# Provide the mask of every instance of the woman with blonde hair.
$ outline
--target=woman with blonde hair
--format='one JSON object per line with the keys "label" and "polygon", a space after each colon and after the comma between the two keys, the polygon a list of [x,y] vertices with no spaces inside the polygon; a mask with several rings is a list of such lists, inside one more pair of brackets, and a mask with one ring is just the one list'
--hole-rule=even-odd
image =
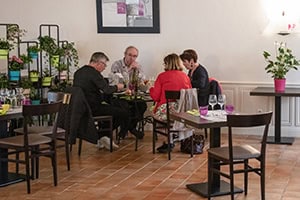
{"label": "woman with blonde hair", "polygon": [[[189,77],[182,71],[184,67],[180,58],[177,54],[172,53],[168,55],[164,58],[164,72],[160,73],[155,81],[154,86],[150,88],[150,94],[155,103],[155,107],[153,111],[155,117],[162,120],[166,120],[166,105],[165,90],[173,90],[188,89],[192,87]],[[178,105],[176,102],[172,102],[168,105],[170,105],[170,112],[177,110]],[[164,143],[161,147],[157,148],[159,152],[164,152],[167,148],[167,144]]]}

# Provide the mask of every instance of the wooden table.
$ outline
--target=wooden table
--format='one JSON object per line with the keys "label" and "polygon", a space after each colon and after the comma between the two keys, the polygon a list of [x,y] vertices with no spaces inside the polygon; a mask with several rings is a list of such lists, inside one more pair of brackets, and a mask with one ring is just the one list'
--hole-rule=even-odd
{"label": "wooden table", "polygon": [[[197,128],[210,128],[210,147],[219,147],[221,142],[220,131],[221,127],[223,127],[227,126],[227,122],[225,121],[213,121],[204,119],[198,116],[194,116],[190,114],[183,112],[179,113],[174,113],[170,114],[171,119],[173,119],[194,127]],[[230,185],[229,183],[222,180],[220,180],[220,175],[215,174],[213,175],[212,188],[212,192],[211,196],[218,196],[230,194]],[[207,181],[202,183],[200,183],[186,184],[187,188],[196,193],[202,196],[207,197],[208,197]],[[243,192],[243,190],[237,187],[234,188],[235,193],[239,193]]]}
{"label": "wooden table", "polygon": [[[19,182],[24,180],[25,179],[21,177],[16,175],[15,173],[9,173],[8,170],[8,162],[0,162],[0,187],[6,186],[11,184]],[[8,137],[9,135],[8,136],[7,126],[8,120],[19,118],[23,117],[22,116],[22,108],[16,108],[18,109],[13,109],[13,110],[4,115],[0,115],[0,138]],[[1,149],[0,147],[0,152],[3,153],[7,153],[7,149]]]}
{"label": "wooden table", "polygon": [[284,92],[275,92],[274,88],[272,87],[258,87],[253,90],[250,93],[251,96],[274,96],[275,100],[275,113],[274,111],[275,119],[275,136],[268,136],[267,141],[267,143],[276,144],[287,144],[291,145],[294,141],[294,137],[281,137],[281,97],[300,97],[300,88],[286,88]]}

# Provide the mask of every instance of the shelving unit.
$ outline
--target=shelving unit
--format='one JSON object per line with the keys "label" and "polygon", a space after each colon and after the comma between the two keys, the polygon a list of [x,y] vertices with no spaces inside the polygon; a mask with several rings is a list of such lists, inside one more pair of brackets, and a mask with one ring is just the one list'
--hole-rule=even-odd
{"label": "shelving unit", "polygon": [[[34,70],[38,72],[39,77],[37,82],[32,82],[32,87],[38,91],[38,95],[41,100],[45,99],[49,90],[52,86],[42,86],[42,79],[44,70],[47,69],[49,73],[52,78],[52,84],[59,85],[66,84],[65,82],[70,80],[70,72],[69,67],[73,64],[71,59],[65,55],[59,55],[58,66],[66,66],[66,71],[67,71],[65,79],[60,75],[58,67],[53,64],[55,64],[52,60],[52,54],[43,49],[38,52],[39,53],[38,57],[33,59],[31,63],[25,64],[25,68],[20,76],[20,81],[9,81],[9,87],[21,87],[23,79],[29,79],[30,71]],[[1,70],[8,75],[8,69],[9,59],[11,55],[15,55],[19,57],[22,55],[27,55],[25,56],[30,57],[29,52],[27,52],[28,47],[32,45],[40,45],[41,41],[40,38],[44,37],[48,37],[52,38],[55,42],[55,46],[60,50],[64,52],[70,43],[66,40],[60,40],[60,27],[55,24],[41,24],[39,27],[39,35],[36,41],[21,41],[19,34],[16,40],[15,48],[14,53],[10,51],[5,61],[0,61],[0,67],[6,68],[7,70]],[[17,24],[0,24],[0,38],[3,38],[3,40],[7,40],[8,32],[8,27],[12,25],[19,27]],[[4,62],[6,66],[3,66],[2,62]]]}

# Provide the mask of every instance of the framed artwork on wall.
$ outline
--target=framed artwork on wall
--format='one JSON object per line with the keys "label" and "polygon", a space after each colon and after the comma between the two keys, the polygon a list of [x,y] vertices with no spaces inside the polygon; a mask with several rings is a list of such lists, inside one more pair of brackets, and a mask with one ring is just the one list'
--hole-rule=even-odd
{"label": "framed artwork on wall", "polygon": [[98,33],[160,33],[159,12],[159,0],[96,0],[97,12],[97,25]]}

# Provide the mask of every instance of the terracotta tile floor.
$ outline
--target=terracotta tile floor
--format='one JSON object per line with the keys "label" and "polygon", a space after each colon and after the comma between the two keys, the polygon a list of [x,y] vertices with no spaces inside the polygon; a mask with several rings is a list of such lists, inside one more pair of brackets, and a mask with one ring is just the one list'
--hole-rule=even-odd
{"label": "terracotta tile floor", "polygon": [[[40,178],[32,181],[32,193],[28,195],[26,192],[26,184],[23,182],[0,188],[0,200],[6,200],[25,199],[32,200],[36,199],[51,200],[59,199],[70,200],[68,199],[85,200],[113,199],[120,200],[139,200],[143,199],[148,200],[154,199],[175,200],[188,199],[186,200],[201,199],[205,199],[188,190],[185,185],[191,183],[206,181],[207,175],[207,157],[206,152],[191,159],[188,154],[179,153],[179,144],[173,150],[171,162],[167,160],[167,154],[152,154],[152,137],[150,131],[139,144],[139,150],[134,152],[134,139],[130,136],[120,144],[120,148],[112,153],[106,150],[99,150],[92,144],[84,143],[82,155],[78,158],[75,145],[71,158],[71,171],[66,171],[65,159],[63,149],[59,149],[58,156],[58,170],[59,182],[57,187],[53,186],[52,172],[49,161],[45,158],[42,159],[41,165]],[[300,138],[295,140],[294,145],[268,145],[267,153],[266,200],[300,200],[299,182],[300,174]],[[247,196],[243,194],[236,194],[236,199],[251,200],[256,200],[260,199],[259,190],[260,192],[259,177],[254,174],[250,174],[249,181],[249,191]],[[247,143],[257,146],[259,142],[257,136],[235,136],[235,142],[247,141]],[[236,186],[243,187],[243,179],[242,175],[236,175]],[[230,199],[228,196],[212,198],[217,200]],[[159,137],[159,144],[165,139]]]}

